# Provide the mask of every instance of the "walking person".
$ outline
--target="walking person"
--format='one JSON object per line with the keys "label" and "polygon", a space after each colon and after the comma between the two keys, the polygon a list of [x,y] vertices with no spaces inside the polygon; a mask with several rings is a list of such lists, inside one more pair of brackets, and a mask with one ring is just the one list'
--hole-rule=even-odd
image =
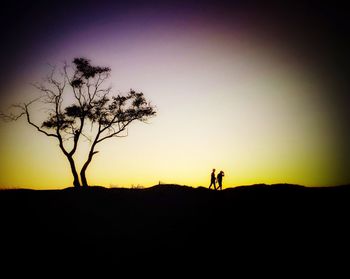
{"label": "walking person", "polygon": [[222,180],[224,175],[225,175],[223,171],[220,171],[218,175],[217,176],[218,188],[216,188],[222,190]]}
{"label": "walking person", "polygon": [[216,190],[216,178],[215,171],[217,170],[213,169],[211,173],[211,182],[209,188],[210,190],[212,186],[214,186],[214,190]]}

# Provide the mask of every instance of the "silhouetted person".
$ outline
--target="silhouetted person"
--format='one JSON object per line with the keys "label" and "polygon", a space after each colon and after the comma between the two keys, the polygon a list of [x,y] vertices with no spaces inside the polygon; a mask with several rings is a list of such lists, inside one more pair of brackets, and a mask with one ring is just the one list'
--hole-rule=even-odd
{"label": "silhouetted person", "polygon": [[222,190],[222,181],[224,174],[223,170],[222,172],[221,170],[217,176],[218,188],[216,188]]}
{"label": "silhouetted person", "polygon": [[211,175],[211,182],[209,188],[210,190],[212,185],[213,186],[214,186],[215,191],[216,189],[216,182],[215,169],[213,169]]}

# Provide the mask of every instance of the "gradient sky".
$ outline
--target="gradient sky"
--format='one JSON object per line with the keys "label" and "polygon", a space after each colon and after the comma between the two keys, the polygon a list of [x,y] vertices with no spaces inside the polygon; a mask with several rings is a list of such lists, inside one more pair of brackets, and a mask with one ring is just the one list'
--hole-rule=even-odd
{"label": "gradient sky", "polygon": [[[266,7],[234,5],[223,2],[188,2],[155,1],[145,4],[138,2],[123,4],[104,2],[75,2],[67,6],[64,2],[31,4],[25,1],[8,7],[7,14],[2,20],[8,28],[4,35],[7,39],[2,51],[3,71],[1,79],[1,111],[13,104],[31,99],[38,93],[26,85],[27,82],[38,81],[49,71],[46,63],[58,65],[75,57],[84,56],[91,59],[93,64],[112,67],[111,83],[116,93],[126,92],[131,88],[142,91],[158,109],[158,115],[147,124],[138,123],[129,127],[129,137],[102,142],[87,173],[90,185],[117,186],[151,186],[159,182],[208,186],[211,168],[225,171],[224,187],[262,183],[293,183],[311,186],[333,185],[350,183],[349,160],[348,85],[344,69],[348,58],[344,36],[348,30],[341,8],[278,6]],[[0,187],[21,187],[42,189],[63,188],[73,184],[68,163],[54,140],[38,133],[23,120],[15,123],[0,123]],[[77,160],[80,166],[89,143],[83,143],[77,155]],[[19,20],[11,26],[11,15],[17,15]],[[39,119],[43,111],[37,110],[34,115]]]}

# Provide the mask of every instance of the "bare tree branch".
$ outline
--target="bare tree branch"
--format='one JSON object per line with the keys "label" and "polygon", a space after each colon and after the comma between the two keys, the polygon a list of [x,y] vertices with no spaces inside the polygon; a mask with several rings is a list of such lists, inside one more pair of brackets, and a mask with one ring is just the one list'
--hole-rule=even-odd
{"label": "bare tree branch", "polygon": [[[97,140],[97,143],[101,142],[106,139],[117,136],[119,134],[124,131],[127,126],[133,121],[137,119],[132,119],[125,123],[123,123],[123,126],[115,132],[112,133],[108,135],[101,138],[102,139]],[[105,131],[104,128],[103,131]]]}
{"label": "bare tree branch", "polygon": [[42,129],[37,125],[31,121],[30,116],[30,114],[28,108],[30,104],[31,103],[27,104],[24,104],[24,108],[25,112],[21,115],[26,114],[27,122],[31,125],[37,129],[37,131],[38,131],[46,135],[46,136],[53,137],[59,138],[58,137],[58,135],[50,133],[47,132]]}
{"label": "bare tree branch", "polygon": [[3,114],[5,113],[0,112],[0,119],[7,122],[14,121],[16,121],[24,115],[25,115],[25,112],[20,112],[22,113],[15,115],[17,114],[11,114],[13,113],[7,114]]}

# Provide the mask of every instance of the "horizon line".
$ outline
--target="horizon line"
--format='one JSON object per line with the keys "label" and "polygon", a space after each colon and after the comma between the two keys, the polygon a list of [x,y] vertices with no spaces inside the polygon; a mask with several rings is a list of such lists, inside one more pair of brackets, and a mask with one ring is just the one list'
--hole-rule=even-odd
{"label": "horizon line", "polygon": [[[210,190],[208,186],[199,185],[197,186],[191,186],[183,184],[171,183],[164,183],[160,184],[157,184],[149,186],[136,185],[136,186],[130,185],[132,186],[113,186],[93,185],[86,187],[79,187],[83,189],[89,188],[93,188],[116,189],[128,189],[132,190],[139,189],[147,189],[159,186],[174,186],[191,188],[195,189],[196,188],[204,188]],[[282,183],[275,183],[271,184],[263,183],[248,184],[225,187],[221,190],[212,190],[215,191],[220,191],[237,188],[243,187],[260,186],[280,186],[284,185],[300,187],[309,188],[330,188],[335,187],[350,186],[350,183],[345,184],[329,185],[314,186],[297,184],[290,183],[286,183],[280,182]],[[9,187],[0,187],[0,191],[3,190],[33,190],[37,191],[58,190],[74,189],[76,188],[72,185],[61,188],[60,187],[54,188],[44,188],[40,189],[28,187],[15,187],[17,186]]]}

